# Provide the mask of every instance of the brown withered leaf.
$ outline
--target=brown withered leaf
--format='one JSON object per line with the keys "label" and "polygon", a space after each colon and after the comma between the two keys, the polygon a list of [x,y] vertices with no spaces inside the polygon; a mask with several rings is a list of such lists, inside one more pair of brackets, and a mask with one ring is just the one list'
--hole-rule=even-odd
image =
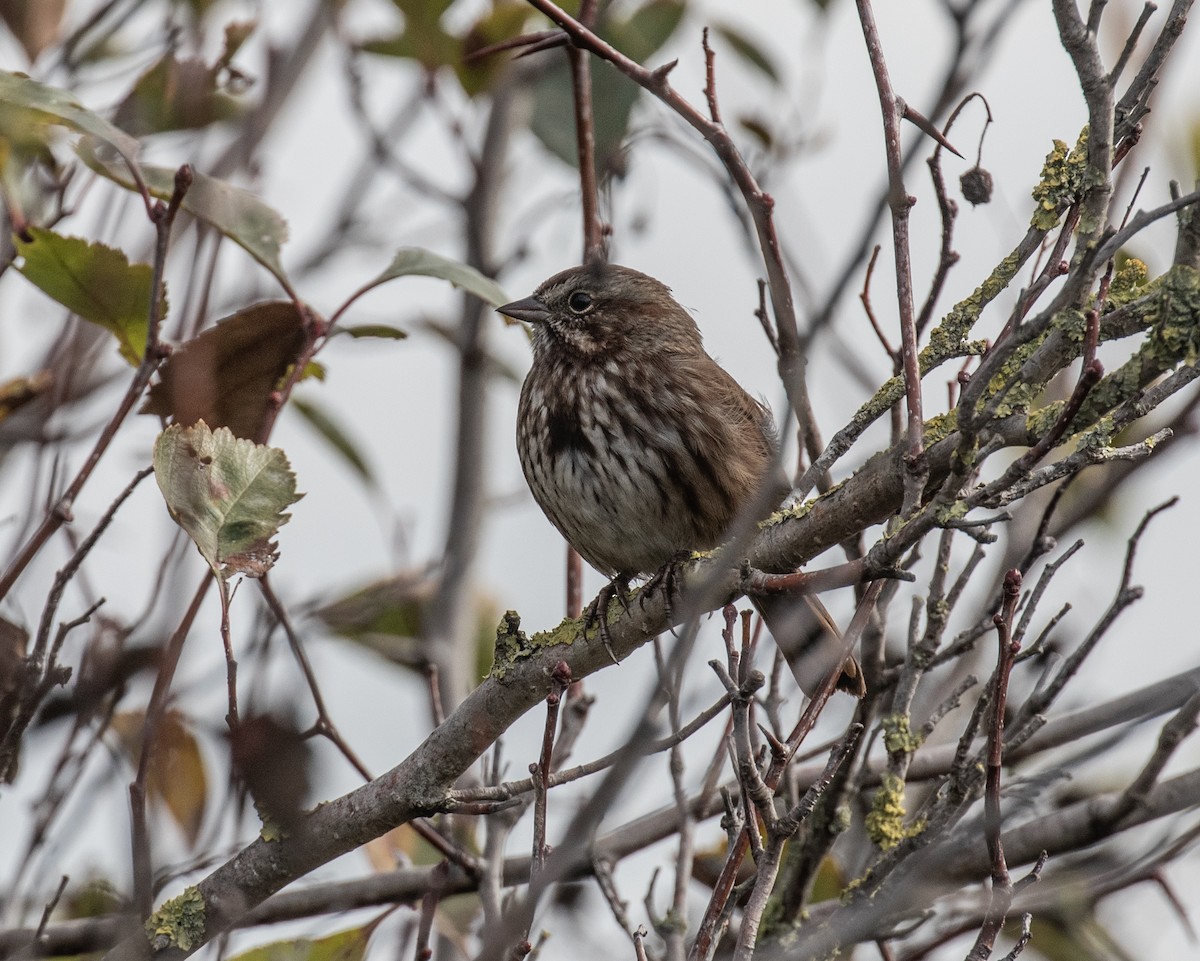
{"label": "brown withered leaf", "polygon": [[[18,720],[26,685],[30,681],[25,670],[29,636],[24,628],[0,616],[0,742],[7,742],[8,759],[0,756],[0,783],[12,783],[16,776],[19,764],[20,741],[11,739],[20,736],[13,726]],[[0,755],[4,754],[4,744],[0,743]]]}
{"label": "brown withered leaf", "polygon": [[[163,802],[190,845],[196,844],[205,814],[207,798],[207,773],[199,743],[191,729],[191,721],[178,711],[169,710],[163,716],[158,726],[155,748],[152,755],[147,786],[151,796]],[[145,725],[145,714],[141,711],[118,712],[112,719],[112,727],[131,766],[136,769],[140,763]]]}
{"label": "brown withered leaf", "polygon": [[233,770],[248,790],[266,826],[268,821],[288,834],[293,833],[299,828],[304,814],[303,805],[311,786],[311,768],[313,761],[311,743],[300,730],[294,717],[289,715],[249,714],[229,736]]}
{"label": "brown withered leaf", "polygon": [[305,336],[302,316],[291,301],[266,301],[240,310],[179,347],[160,369],[159,381],[152,386],[141,413],[155,414],[187,427],[203,419],[212,429],[227,427],[237,438],[256,439],[267,415],[270,395],[304,348]]}
{"label": "brown withered leaf", "polygon": [[0,17],[23,48],[30,62],[35,61],[42,50],[54,43],[57,39],[67,0],[0,0]]}
{"label": "brown withered leaf", "polygon": [[29,376],[13,379],[0,384],[0,420],[46,393],[53,384],[54,379],[52,371],[42,370]]}

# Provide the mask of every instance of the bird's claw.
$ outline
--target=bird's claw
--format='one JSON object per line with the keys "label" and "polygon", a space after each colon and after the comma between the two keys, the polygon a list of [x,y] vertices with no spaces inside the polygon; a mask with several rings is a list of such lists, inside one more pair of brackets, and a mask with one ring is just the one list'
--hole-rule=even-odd
{"label": "bird's claw", "polygon": [[629,596],[629,578],[618,574],[604,587],[588,606],[584,613],[584,634],[594,626],[598,626],[598,633],[607,653],[615,665],[619,663],[612,646],[608,623],[608,609],[614,597],[619,600],[626,614],[630,613]]}
{"label": "bird's claw", "polygon": [[664,596],[664,606],[667,619],[673,623],[675,602],[680,592],[680,583],[683,564],[691,558],[691,551],[679,551],[661,568],[650,577],[639,595],[640,603],[655,590],[661,588]]}

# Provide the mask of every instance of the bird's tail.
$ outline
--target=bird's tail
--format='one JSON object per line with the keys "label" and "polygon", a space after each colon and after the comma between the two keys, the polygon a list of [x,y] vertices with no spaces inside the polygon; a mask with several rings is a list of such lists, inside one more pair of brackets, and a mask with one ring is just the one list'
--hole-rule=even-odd
{"label": "bird's tail", "polygon": [[812,595],[792,596],[758,596],[754,602],[788,663],[801,689],[809,696],[814,695],[830,672],[842,664],[836,688],[860,698],[866,693],[866,687],[861,668],[852,653],[846,654],[842,634],[832,616],[818,598]]}

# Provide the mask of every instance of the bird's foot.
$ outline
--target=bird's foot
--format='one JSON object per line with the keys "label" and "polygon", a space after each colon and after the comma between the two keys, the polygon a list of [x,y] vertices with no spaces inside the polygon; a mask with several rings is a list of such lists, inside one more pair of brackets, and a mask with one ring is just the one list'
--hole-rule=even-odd
{"label": "bird's foot", "polygon": [[630,612],[629,597],[630,592],[629,583],[630,579],[627,575],[618,574],[603,588],[584,611],[584,635],[594,626],[598,626],[598,633],[606,651],[614,664],[619,663],[613,650],[608,624],[608,613],[611,602],[614,598],[618,599],[626,614]]}
{"label": "bird's foot", "polygon": [[680,550],[666,564],[650,577],[638,597],[641,603],[656,590],[663,590],[665,612],[669,622],[674,623],[675,605],[681,590],[683,565],[691,559],[692,551]]}

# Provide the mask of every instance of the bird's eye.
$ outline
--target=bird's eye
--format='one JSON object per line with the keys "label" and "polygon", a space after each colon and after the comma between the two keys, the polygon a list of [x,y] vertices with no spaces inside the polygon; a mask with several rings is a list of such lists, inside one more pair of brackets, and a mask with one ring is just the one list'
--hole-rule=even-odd
{"label": "bird's eye", "polygon": [[569,296],[568,301],[568,306],[573,313],[580,314],[586,313],[591,307],[593,302],[591,297],[588,293],[581,291],[576,291]]}

